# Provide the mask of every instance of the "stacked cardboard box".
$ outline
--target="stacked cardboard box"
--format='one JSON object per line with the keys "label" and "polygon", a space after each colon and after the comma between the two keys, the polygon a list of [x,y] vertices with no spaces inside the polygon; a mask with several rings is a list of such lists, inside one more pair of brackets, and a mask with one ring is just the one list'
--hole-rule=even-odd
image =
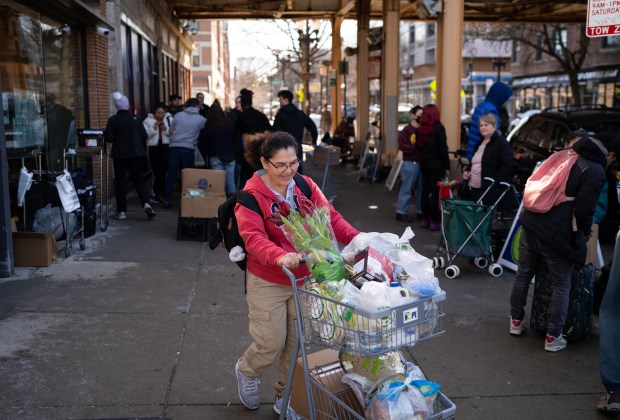
{"label": "stacked cardboard box", "polygon": [[182,194],[180,207],[181,211],[180,216],[186,218],[212,218],[217,217],[218,207],[226,200],[225,185],[226,172],[222,170],[194,169],[184,169],[182,172]]}

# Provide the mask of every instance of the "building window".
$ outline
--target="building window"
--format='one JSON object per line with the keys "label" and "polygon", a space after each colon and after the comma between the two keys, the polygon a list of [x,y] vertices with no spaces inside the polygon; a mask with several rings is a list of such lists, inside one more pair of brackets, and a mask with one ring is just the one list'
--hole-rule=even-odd
{"label": "building window", "polygon": [[0,0],[0,25],[3,29],[3,65],[1,74],[3,121],[9,158],[31,155],[33,148],[43,154],[43,168],[38,168],[28,161],[29,169],[61,170],[64,166],[64,149],[76,146],[75,129],[85,126],[85,115],[82,84],[83,79],[81,35],[78,28],[71,27],[42,16],[10,1]]}
{"label": "building window", "polygon": [[602,48],[614,48],[616,49],[620,47],[620,35],[615,35],[611,36],[607,36],[602,38]]}
{"label": "building window", "polygon": [[430,38],[435,36],[435,24],[433,23],[429,24],[427,24],[427,37]]}
{"label": "building window", "polygon": [[192,66],[195,67],[199,67],[200,65],[200,56],[199,51],[193,51],[192,56]]}
{"label": "building window", "polygon": [[543,40],[540,36],[538,39],[536,51],[535,56],[536,63],[542,61]]}
{"label": "building window", "polygon": [[554,32],[553,37],[553,41],[555,52],[559,54],[563,54],[562,52],[563,48],[565,48],[567,44],[567,30],[565,29],[560,29],[555,31]]}
{"label": "building window", "polygon": [[521,46],[519,42],[515,40],[513,40],[512,53],[512,62],[514,63],[518,63],[520,58],[520,50]]}

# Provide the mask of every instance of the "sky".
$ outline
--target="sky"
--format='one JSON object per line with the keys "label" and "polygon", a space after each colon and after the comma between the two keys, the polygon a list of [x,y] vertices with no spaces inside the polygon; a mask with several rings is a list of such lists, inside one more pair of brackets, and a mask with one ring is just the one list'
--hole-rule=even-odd
{"label": "sky", "polygon": [[[265,72],[270,67],[275,67],[275,57],[269,49],[291,50],[293,46],[290,38],[287,33],[278,28],[278,23],[273,21],[259,20],[249,21],[235,20],[228,23],[228,31],[231,65],[239,67],[253,60],[254,65],[265,67]],[[352,20],[345,20],[340,28],[344,46],[356,46],[356,22]],[[327,24],[326,36],[331,36],[331,26]],[[328,49],[331,45],[331,40],[324,44]],[[293,41],[298,45],[296,33]],[[285,24],[279,23],[281,27],[285,28]]]}

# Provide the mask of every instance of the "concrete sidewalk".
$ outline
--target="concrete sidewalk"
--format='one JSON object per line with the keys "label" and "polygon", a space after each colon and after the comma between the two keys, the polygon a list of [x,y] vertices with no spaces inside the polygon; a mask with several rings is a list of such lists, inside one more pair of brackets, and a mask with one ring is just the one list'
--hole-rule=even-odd
{"label": "concrete sidewalk", "polygon": [[[256,411],[249,411],[239,402],[233,366],[249,343],[242,271],[229,261],[224,249],[210,251],[206,243],[176,241],[177,209],[155,208],[159,215],[150,222],[133,198],[126,221],[111,220],[107,231],[87,239],[84,252],[74,248],[72,256],[44,269],[17,269],[14,277],[0,281],[0,419],[100,419],[153,418],[186,419],[254,419],[277,418],[272,409],[274,368],[261,381],[262,406]],[[595,405],[603,391],[598,372],[598,341],[594,336],[554,354],[543,351],[543,338],[529,332],[519,339],[508,335],[509,300],[514,274],[508,270],[498,279],[460,260],[461,276],[454,280],[445,279],[442,269],[435,272],[447,294],[443,336],[414,346],[406,352],[456,405],[458,419],[584,419],[607,418],[597,413]],[[351,166],[332,167],[328,195],[336,195],[335,206],[351,224],[363,231],[402,233],[406,225],[394,219],[396,192],[390,192],[381,184],[357,183],[358,172]],[[413,247],[426,256],[433,257],[441,234],[420,229],[415,223]],[[323,168],[307,165],[306,170],[320,184]]]}

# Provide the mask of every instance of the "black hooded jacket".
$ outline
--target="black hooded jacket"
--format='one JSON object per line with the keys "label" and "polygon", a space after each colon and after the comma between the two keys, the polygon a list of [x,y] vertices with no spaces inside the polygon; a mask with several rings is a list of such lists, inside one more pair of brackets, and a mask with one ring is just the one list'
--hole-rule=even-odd
{"label": "black hooded jacket", "polygon": [[298,141],[298,152],[301,151],[301,145],[303,140],[304,128],[308,129],[311,135],[313,144],[316,144],[318,136],[317,127],[310,117],[300,110],[293,104],[289,103],[281,107],[276,116],[274,122],[274,131],[284,131],[292,135]]}
{"label": "black hooded jacket", "polygon": [[[583,138],[573,145],[573,149],[580,156],[572,167],[568,178],[565,192],[567,197],[575,197],[575,201],[567,201],[559,204],[546,213],[534,213],[524,209],[520,219],[522,225],[527,231],[531,235],[548,248],[548,251],[582,265],[585,261],[586,251],[584,238],[590,234],[594,212],[600,191],[605,181],[604,167],[606,163],[607,152],[603,148],[589,138]],[[573,213],[575,218],[578,232],[573,235]]]}

